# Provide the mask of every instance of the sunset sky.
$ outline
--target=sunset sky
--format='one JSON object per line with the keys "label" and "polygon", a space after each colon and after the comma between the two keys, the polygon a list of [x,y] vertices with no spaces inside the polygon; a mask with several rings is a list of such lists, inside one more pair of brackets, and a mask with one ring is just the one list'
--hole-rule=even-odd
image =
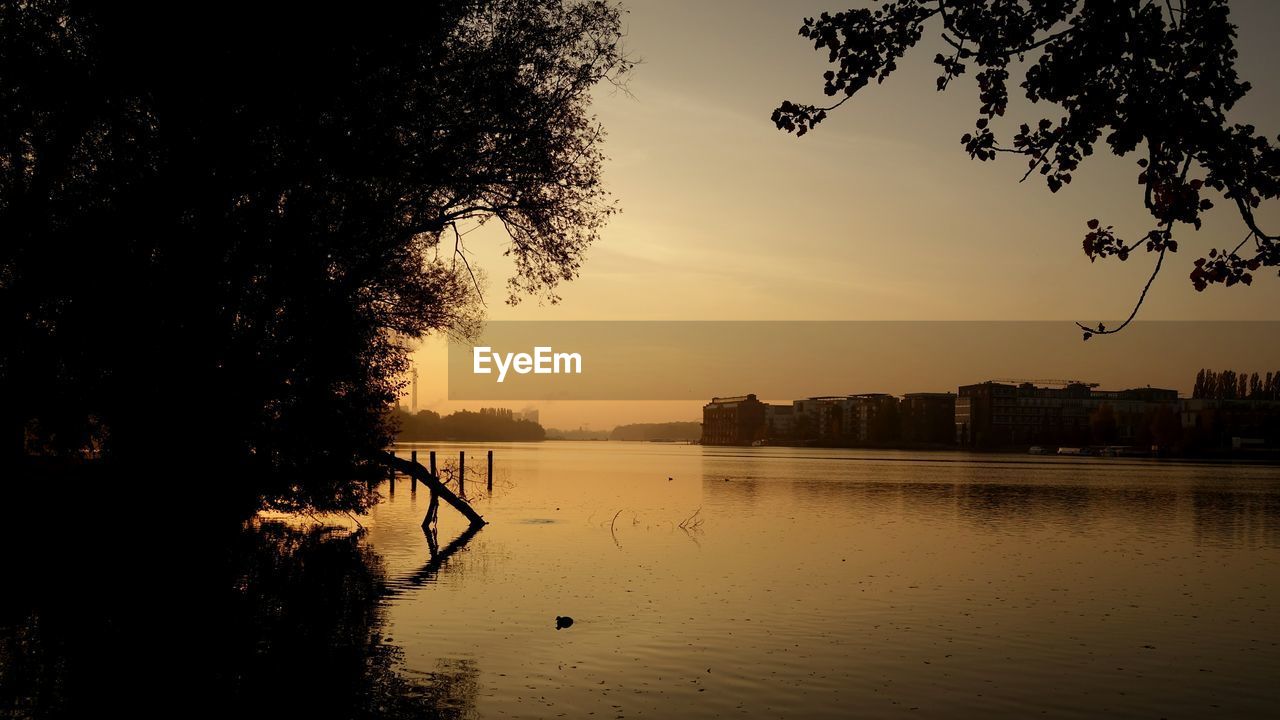
{"label": "sunset sky", "polygon": [[[1089,157],[1070,185],[1054,195],[1036,178],[1017,184],[1026,167],[1014,157],[981,164],[966,157],[958,138],[971,129],[978,104],[971,74],[935,93],[937,26],[883,85],[866,88],[811,134],[799,139],[774,129],[769,113],[782,99],[823,103],[821,75],[828,65],[796,31],[804,17],[861,3],[630,0],[625,43],[639,64],[628,81],[629,95],[604,88],[593,108],[607,129],[605,182],[622,209],[589,252],[579,279],[562,287],[559,305],[503,305],[509,265],[500,255],[506,238],[488,227],[469,235],[468,248],[488,274],[488,317],[505,320],[869,319],[884,320],[1104,320],[1126,316],[1152,267],[1147,257],[1091,264],[1080,248],[1087,219],[1098,217],[1132,239],[1153,227],[1142,203],[1134,157]],[[1212,247],[1234,247],[1246,233],[1234,211],[1213,210],[1200,233],[1181,227],[1181,252],[1169,258],[1139,317],[1152,320],[1280,319],[1280,278],[1262,272],[1252,288],[1213,288],[1197,294],[1187,278],[1193,260]],[[1280,28],[1280,5],[1262,0],[1232,2],[1239,33],[1239,73],[1255,87],[1232,115],[1274,137],[1280,130],[1280,90],[1272,78],[1280,56],[1273,39]],[[697,402],[539,403],[545,427],[607,429],[618,423],[699,418]],[[444,343],[429,339],[415,355],[420,372],[419,408],[445,412],[478,405],[447,401]],[[1061,114],[1055,106],[1014,103],[1004,126]],[[932,389],[925,369],[917,385],[853,390],[900,392]],[[1280,226],[1280,212],[1265,205],[1259,216],[1263,228]],[[1131,384],[1145,384],[1141,364],[1133,365]],[[1011,93],[1022,76],[1012,71]]]}

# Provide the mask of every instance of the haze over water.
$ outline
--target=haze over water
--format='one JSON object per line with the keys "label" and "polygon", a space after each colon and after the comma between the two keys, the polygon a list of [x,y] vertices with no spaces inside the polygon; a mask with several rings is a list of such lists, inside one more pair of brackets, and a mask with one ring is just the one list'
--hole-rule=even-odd
{"label": "haze over water", "polygon": [[[371,548],[384,558],[391,593],[385,608],[387,641],[404,649],[402,673],[419,678],[462,666],[475,676],[474,692],[453,698],[460,714],[478,717],[1027,717],[1263,717],[1279,706],[1280,624],[1272,608],[1280,581],[1280,472],[1275,467],[1103,459],[782,448],[728,448],[636,443],[547,443],[468,446],[469,494],[490,523],[440,568],[418,573],[430,555],[420,528],[429,495],[403,478],[367,521]],[[439,543],[445,546],[463,527],[457,515],[442,505]],[[496,484],[492,498],[484,498],[483,449],[495,448]],[[456,459],[457,446],[435,446],[441,461]],[[573,616],[574,626],[556,631],[557,615]]]}

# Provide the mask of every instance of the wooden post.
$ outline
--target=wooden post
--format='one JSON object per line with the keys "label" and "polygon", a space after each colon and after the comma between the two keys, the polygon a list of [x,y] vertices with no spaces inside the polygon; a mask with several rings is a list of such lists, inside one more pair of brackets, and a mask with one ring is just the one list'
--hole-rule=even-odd
{"label": "wooden post", "polygon": [[[417,480],[415,476],[411,476],[411,493],[416,491]],[[410,462],[417,464],[417,451],[413,450],[410,454]]]}
{"label": "wooden post", "polygon": [[392,453],[384,453],[383,459],[386,463],[406,474],[415,475],[436,494],[466,517],[472,526],[481,526],[486,524],[482,517],[463,499],[456,495],[435,476],[428,473],[424,468],[397,457]]}
{"label": "wooden post", "polygon": [[492,494],[493,482],[493,451],[489,450],[487,453],[487,490],[490,495]]}
{"label": "wooden post", "polygon": [[459,454],[458,479],[459,495],[465,499],[465,451],[460,451]]}
{"label": "wooden post", "polygon": [[[427,514],[423,524],[426,527],[436,522],[438,507],[438,494],[434,487],[431,487],[429,505]],[[429,451],[429,466],[430,474],[438,479],[436,456],[436,451]]]}

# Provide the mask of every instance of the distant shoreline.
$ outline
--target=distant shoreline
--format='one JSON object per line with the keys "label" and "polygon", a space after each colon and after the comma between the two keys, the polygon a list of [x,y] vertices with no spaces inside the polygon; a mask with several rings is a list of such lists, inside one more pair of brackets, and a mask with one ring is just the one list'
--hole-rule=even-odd
{"label": "distant shoreline", "polygon": [[979,457],[987,456],[1016,457],[1042,461],[1052,459],[1084,461],[1104,463],[1122,461],[1153,461],[1161,463],[1184,463],[1224,465],[1240,464],[1272,466],[1280,466],[1280,453],[1259,456],[1253,455],[1211,454],[1154,456],[1146,455],[1116,456],[1037,454],[1030,453],[1024,448],[976,448],[956,446],[923,446],[917,447],[863,446],[770,445],[754,446],[732,445],[705,445],[694,442],[596,439],[548,439],[539,441],[475,440],[460,440],[450,439],[397,441],[395,447],[416,446],[416,450],[428,446],[487,445],[495,443],[541,445],[552,443],[578,443],[627,445],[696,446],[710,449],[760,451],[779,450],[842,451],[856,452],[941,454],[948,453]]}

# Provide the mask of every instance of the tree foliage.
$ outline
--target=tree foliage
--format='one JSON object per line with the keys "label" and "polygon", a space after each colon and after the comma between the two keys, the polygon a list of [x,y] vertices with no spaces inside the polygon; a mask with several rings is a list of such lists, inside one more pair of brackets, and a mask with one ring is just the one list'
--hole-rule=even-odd
{"label": "tree foliage", "polygon": [[1229,370],[1217,371],[1210,369],[1201,369],[1197,374],[1193,388],[1192,398],[1199,399],[1234,400],[1280,400],[1280,372],[1268,372],[1262,377],[1257,372],[1249,373]]}
{"label": "tree foliage", "polygon": [[[65,572],[67,542],[31,543],[33,528],[18,534],[6,523],[5,568],[12,578],[0,603],[0,696],[8,718],[74,718],[107,714],[135,717],[166,716],[198,694],[207,713],[215,717],[270,718],[312,717],[381,720],[448,720],[475,716],[479,670],[469,661],[441,660],[421,673],[405,672],[405,651],[390,638],[384,604],[388,595],[411,584],[413,576],[389,577],[385,561],[371,549],[367,534],[323,526],[266,521],[247,524],[222,538],[214,553],[153,530],[134,534],[86,532],[75,545],[90,544],[104,556],[133,558],[130,563],[87,563],[78,573]],[[158,628],[182,628],[181,640],[156,649],[153,642]],[[84,602],[84,587],[92,582],[93,602]],[[65,540],[67,526],[57,529]]]}
{"label": "tree foliage", "polygon": [[398,410],[399,440],[407,442],[437,440],[468,441],[535,442],[544,440],[547,436],[544,428],[537,422],[516,418],[508,411],[504,413],[482,408],[481,412],[459,411],[443,416],[433,411],[425,410],[412,414]]}
{"label": "tree foliage", "polygon": [[0,428],[8,455],[31,449],[79,454],[91,448],[110,460],[151,467],[178,456],[242,495],[242,502],[326,509],[361,508],[370,500],[354,472],[393,437],[386,410],[399,391],[409,341],[432,332],[470,332],[480,315],[479,287],[462,242],[466,230],[489,220],[507,228],[514,267],[510,301],[530,293],[553,299],[557,283],[575,277],[584,251],[614,208],[600,185],[602,129],[586,109],[591,88],[628,70],[619,42],[619,10],[599,0],[441,0],[359,8],[296,3],[161,4],[35,0],[0,4],[0,353]]}
{"label": "tree foliage", "polygon": [[[1039,173],[1053,193],[1071,181],[1080,164],[1102,144],[1117,156],[1136,155],[1137,175],[1154,228],[1135,241],[1123,241],[1114,227],[1090,219],[1082,248],[1091,260],[1113,257],[1123,261],[1140,249],[1156,256],[1153,281],[1167,253],[1178,252],[1175,228],[1181,224],[1200,229],[1202,214],[1213,206],[1215,195],[1235,207],[1248,233],[1234,248],[1215,248],[1195,262],[1189,278],[1198,291],[1212,284],[1249,285],[1258,268],[1280,266],[1280,236],[1266,232],[1254,219],[1257,207],[1280,194],[1280,149],[1250,125],[1231,122],[1229,111],[1251,88],[1236,75],[1235,30],[1226,0],[896,0],[872,9],[855,9],[806,19],[799,32],[836,67],[825,72],[824,94],[838,99],[826,106],[785,101],[772,113],[777,128],[803,136],[862,88],[885,80],[933,24],[937,26],[949,51],[936,55],[938,91],[946,90],[955,78],[973,71],[980,101],[975,126],[959,139],[969,157],[986,162],[1004,153],[1022,157],[1028,166],[1023,179]],[[1011,70],[1026,67],[1019,88],[1029,103],[1057,105],[1061,114],[1021,122],[1011,134],[998,133],[996,120],[1009,110]],[[1083,328],[1086,335],[1119,331],[1100,325]],[[1149,280],[1125,325],[1134,318],[1151,284]]]}
{"label": "tree foliage", "polygon": [[701,438],[702,424],[696,421],[686,422],[677,421],[660,423],[638,423],[615,426],[608,435],[608,439],[618,441],[681,441],[696,442]]}

